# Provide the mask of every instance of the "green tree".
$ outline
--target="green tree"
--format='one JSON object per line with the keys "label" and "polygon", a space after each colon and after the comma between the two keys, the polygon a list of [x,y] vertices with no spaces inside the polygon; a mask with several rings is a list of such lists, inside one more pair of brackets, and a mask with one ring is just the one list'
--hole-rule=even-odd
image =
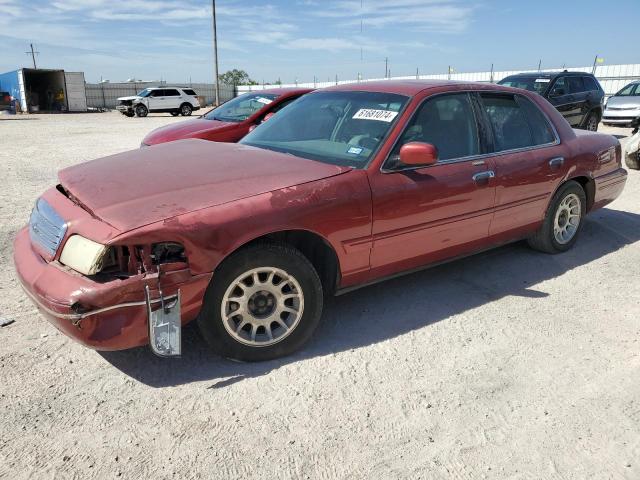
{"label": "green tree", "polygon": [[239,85],[257,85],[257,82],[251,79],[247,72],[243,70],[233,69],[219,75],[219,81],[224,84],[236,86]]}

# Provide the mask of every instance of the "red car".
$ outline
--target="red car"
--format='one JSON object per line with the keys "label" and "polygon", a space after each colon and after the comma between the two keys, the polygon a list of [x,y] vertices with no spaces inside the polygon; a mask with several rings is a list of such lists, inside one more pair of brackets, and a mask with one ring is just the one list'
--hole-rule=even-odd
{"label": "red car", "polygon": [[338,86],[310,93],[250,133],[238,144],[213,143],[190,139],[102,158],[60,171],[60,184],[45,192],[37,201],[29,224],[15,238],[15,263],[21,284],[47,318],[62,332],[95,349],[124,349],[149,343],[155,352],[166,356],[180,353],[180,325],[196,319],[205,339],[223,356],[247,360],[262,360],[289,354],[307,341],[321,319],[323,297],[516,240],[527,239],[532,248],[549,253],[565,252],[575,244],[586,214],[611,202],[622,193],[627,174],[621,166],[621,145],[613,136],[574,130],[545,99],[527,91],[487,84],[414,81],[385,81]]}
{"label": "red car", "polygon": [[225,103],[196,119],[181,122],[161,127],[150,132],[143,140],[141,146],[149,146],[167,142],[189,138],[198,138],[211,141],[235,143],[245,136],[248,132],[280,110],[301,96],[314,90],[307,88],[274,88],[243,94]]}

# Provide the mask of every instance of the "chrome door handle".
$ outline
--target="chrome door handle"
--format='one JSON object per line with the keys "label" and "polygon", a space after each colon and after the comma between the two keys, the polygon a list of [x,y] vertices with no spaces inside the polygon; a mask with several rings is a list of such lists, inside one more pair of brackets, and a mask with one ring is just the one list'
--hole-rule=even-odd
{"label": "chrome door handle", "polygon": [[481,172],[474,174],[472,178],[474,182],[479,182],[483,180],[487,180],[495,177],[495,173],[492,171],[483,171],[485,172]]}
{"label": "chrome door handle", "polygon": [[564,158],[562,157],[557,157],[552,159],[548,161],[548,163],[550,167],[559,167],[563,165],[564,163]]}

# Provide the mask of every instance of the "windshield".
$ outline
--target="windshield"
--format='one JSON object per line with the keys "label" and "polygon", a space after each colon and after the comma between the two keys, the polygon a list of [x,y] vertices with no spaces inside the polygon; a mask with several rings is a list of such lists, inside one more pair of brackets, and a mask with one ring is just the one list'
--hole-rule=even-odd
{"label": "windshield", "polygon": [[372,92],[350,92],[321,92],[307,95],[294,102],[267,122],[261,125],[245,137],[240,143],[333,164],[362,168],[366,166],[370,158],[385,138],[409,97],[395,94]]}
{"label": "windshield", "polygon": [[148,88],[141,91],[136,95],[139,97],[146,97],[150,95],[152,91],[152,89]]}
{"label": "windshield", "polygon": [[634,84],[633,83],[626,86],[621,90],[614,95],[616,96],[640,96],[640,83]]}
{"label": "windshield", "polygon": [[215,109],[207,113],[204,117],[209,120],[217,120],[231,122],[240,122],[245,120],[262,108],[271,103],[278,97],[278,95],[265,93],[246,93],[235,98],[227,102]]}
{"label": "windshield", "polygon": [[508,77],[497,83],[500,85],[523,89],[537,93],[542,94],[550,83],[550,78],[546,78],[531,76],[533,77]]}

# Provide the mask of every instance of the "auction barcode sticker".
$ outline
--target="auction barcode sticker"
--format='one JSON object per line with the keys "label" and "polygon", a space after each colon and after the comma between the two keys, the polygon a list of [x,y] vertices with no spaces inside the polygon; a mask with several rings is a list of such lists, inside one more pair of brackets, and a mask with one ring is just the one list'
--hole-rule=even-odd
{"label": "auction barcode sticker", "polygon": [[355,119],[374,120],[386,122],[391,122],[397,116],[398,112],[390,111],[386,110],[368,109],[359,109],[352,118]]}
{"label": "auction barcode sticker", "polygon": [[257,101],[264,104],[268,104],[272,103],[272,100],[263,97],[259,97],[255,99]]}

